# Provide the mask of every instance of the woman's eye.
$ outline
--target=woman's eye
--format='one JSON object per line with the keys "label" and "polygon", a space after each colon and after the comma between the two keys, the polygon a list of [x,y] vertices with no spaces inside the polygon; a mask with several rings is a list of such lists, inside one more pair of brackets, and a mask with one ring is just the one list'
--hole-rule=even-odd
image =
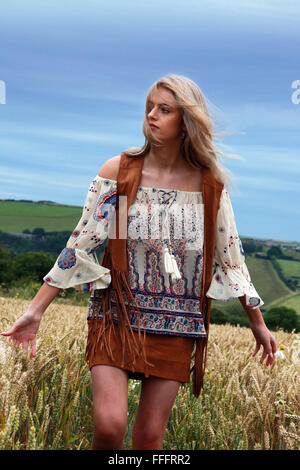
{"label": "woman's eye", "polygon": [[[161,108],[162,111],[167,113],[171,112],[169,110],[165,108]],[[148,109],[148,113],[150,113],[151,112],[153,108],[150,106]]]}

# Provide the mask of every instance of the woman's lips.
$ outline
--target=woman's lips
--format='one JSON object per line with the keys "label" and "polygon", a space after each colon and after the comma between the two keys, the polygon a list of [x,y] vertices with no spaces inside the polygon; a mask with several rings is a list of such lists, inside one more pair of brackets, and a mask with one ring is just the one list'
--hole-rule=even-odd
{"label": "woman's lips", "polygon": [[150,127],[154,129],[158,129],[158,127],[152,124],[149,124]]}

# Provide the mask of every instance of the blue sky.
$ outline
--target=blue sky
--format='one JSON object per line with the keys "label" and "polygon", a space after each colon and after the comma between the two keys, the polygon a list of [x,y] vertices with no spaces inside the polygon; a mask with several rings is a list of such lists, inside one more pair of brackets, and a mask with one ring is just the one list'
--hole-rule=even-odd
{"label": "blue sky", "polygon": [[173,0],[139,1],[135,0],[33,1],[10,0],[1,6],[0,55],[0,78],[6,87],[6,104],[0,104],[0,198],[47,200],[70,204],[83,205],[90,182],[105,161],[129,147],[144,145],[142,127],[146,95],[151,85],[162,76],[172,73],[187,76],[198,84],[206,96],[217,131],[230,133],[216,141],[222,151],[242,156],[243,160],[222,158],[221,163],[232,172],[237,188],[231,197],[240,236],[248,236],[300,241],[299,205],[300,195],[300,104],[292,103],[292,82],[300,79],[299,59],[300,43],[299,27],[300,5],[298,1],[188,0],[184,2]]}

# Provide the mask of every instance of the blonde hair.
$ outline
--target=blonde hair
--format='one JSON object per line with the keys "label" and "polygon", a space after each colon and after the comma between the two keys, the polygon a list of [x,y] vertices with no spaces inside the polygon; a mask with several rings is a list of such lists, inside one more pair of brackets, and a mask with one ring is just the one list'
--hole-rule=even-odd
{"label": "blonde hair", "polygon": [[146,100],[145,115],[143,125],[143,133],[145,137],[145,142],[143,146],[138,148],[132,147],[123,152],[129,157],[141,157],[149,153],[152,145],[159,145],[156,143],[163,143],[157,137],[153,138],[148,122],[149,105],[149,101],[154,93],[161,87],[165,88],[173,94],[176,103],[182,114],[182,120],[186,127],[186,135],[181,144],[181,152],[184,159],[188,163],[194,168],[198,168],[204,166],[211,169],[216,180],[222,183],[229,189],[230,185],[236,186],[233,180],[229,175],[229,170],[221,165],[219,155],[230,158],[241,159],[240,156],[224,153],[216,147],[213,142],[213,138],[222,134],[213,133],[213,122],[210,117],[207,105],[208,101],[199,87],[195,82],[184,76],[169,74],[155,82],[149,90]]}

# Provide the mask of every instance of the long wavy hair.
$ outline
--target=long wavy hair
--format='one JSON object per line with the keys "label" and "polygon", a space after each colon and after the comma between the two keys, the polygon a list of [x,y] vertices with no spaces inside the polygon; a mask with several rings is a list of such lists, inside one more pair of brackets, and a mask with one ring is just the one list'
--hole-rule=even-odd
{"label": "long wavy hair", "polygon": [[230,158],[238,159],[242,159],[240,156],[224,153],[216,147],[213,141],[215,137],[222,135],[213,131],[214,124],[209,114],[207,103],[208,101],[199,87],[194,81],[184,76],[170,74],[161,78],[152,85],[147,94],[145,110],[145,114],[142,131],[145,137],[145,144],[141,147],[131,147],[123,152],[129,157],[138,158],[147,155],[153,146],[159,146],[164,143],[157,137],[154,137],[149,126],[147,117],[150,110],[149,100],[151,100],[153,94],[161,87],[165,88],[173,94],[176,104],[181,111],[182,121],[186,127],[185,135],[182,139],[180,148],[182,155],[185,160],[191,167],[196,168],[207,167],[211,169],[216,180],[224,184],[228,189],[235,184],[229,173],[232,173],[220,163],[220,155]]}

